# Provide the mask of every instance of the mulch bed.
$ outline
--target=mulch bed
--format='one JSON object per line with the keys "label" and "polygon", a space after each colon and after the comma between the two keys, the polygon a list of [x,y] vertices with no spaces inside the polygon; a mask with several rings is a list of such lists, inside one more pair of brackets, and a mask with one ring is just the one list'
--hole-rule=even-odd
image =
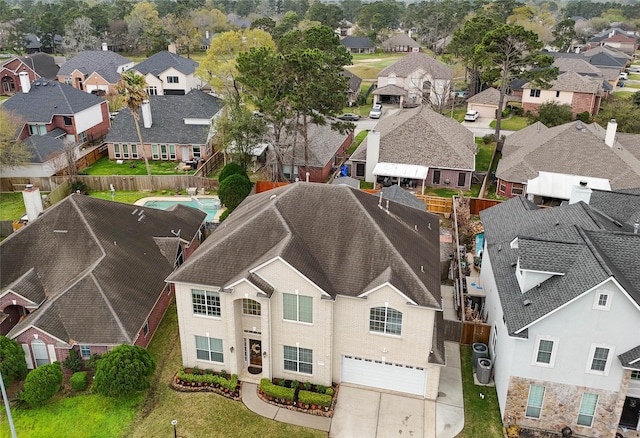
{"label": "mulch bed", "polygon": [[171,380],[171,388],[177,391],[182,392],[212,392],[225,397],[233,400],[240,401],[241,399],[242,383],[240,380],[236,391],[231,392],[227,390],[220,387],[212,386],[205,384],[201,386],[197,386],[197,384],[182,384],[177,380],[177,372]]}
{"label": "mulch bed", "polygon": [[306,405],[300,402],[295,403],[291,401],[280,401],[264,394],[262,392],[258,384],[257,394],[260,399],[265,402],[281,408],[313,415],[328,417],[332,417],[334,412],[336,402],[339,389],[339,385],[335,384],[332,388],[334,389],[334,392],[331,404],[329,407],[318,406],[318,407]]}
{"label": "mulch bed", "polygon": [[542,431],[538,430],[527,429],[521,428],[519,432],[519,438],[562,438],[562,434],[553,432]]}

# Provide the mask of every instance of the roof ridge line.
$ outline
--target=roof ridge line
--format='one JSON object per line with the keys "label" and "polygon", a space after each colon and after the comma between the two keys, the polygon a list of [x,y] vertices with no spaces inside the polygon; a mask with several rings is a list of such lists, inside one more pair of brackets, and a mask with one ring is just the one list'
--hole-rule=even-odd
{"label": "roof ridge line", "polygon": [[117,314],[114,310],[103,289],[93,273],[94,272],[90,272],[89,275],[92,279],[109,310],[121,331],[127,341],[131,344],[131,339],[127,333],[125,328]]}

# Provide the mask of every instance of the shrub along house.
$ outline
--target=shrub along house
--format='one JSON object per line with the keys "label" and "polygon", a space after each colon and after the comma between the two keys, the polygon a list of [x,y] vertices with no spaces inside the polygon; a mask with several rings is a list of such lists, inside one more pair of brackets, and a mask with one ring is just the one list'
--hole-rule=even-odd
{"label": "shrub along house", "polygon": [[[163,280],[191,254],[200,243],[200,232],[206,213],[181,205],[167,211],[130,205],[74,194],[49,208],[23,228],[0,243],[0,307],[1,333],[23,345],[29,368],[65,359],[72,348],[85,360],[93,353],[103,353],[115,346],[125,343],[146,347],[154,333],[173,295],[173,288]],[[39,191],[24,193],[27,205],[41,202]]]}
{"label": "shrub along house", "polygon": [[192,257],[166,280],[175,286],[183,365],[238,374],[241,380],[258,382],[262,378],[284,378],[328,386],[335,382],[344,382],[414,394],[429,399],[437,398],[440,368],[444,363],[439,271],[438,216],[393,202],[381,207],[379,198],[347,186],[299,182],[248,197],[206,241]]}

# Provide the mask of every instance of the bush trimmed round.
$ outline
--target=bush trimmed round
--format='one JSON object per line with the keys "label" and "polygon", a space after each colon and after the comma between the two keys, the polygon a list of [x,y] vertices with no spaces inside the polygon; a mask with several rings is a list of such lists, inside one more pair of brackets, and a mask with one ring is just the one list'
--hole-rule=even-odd
{"label": "bush trimmed round", "polygon": [[38,407],[43,405],[57,393],[61,386],[63,378],[62,369],[60,362],[53,362],[55,363],[40,366],[29,373],[26,378],[21,396],[22,399],[32,407]]}
{"label": "bush trimmed round", "polygon": [[102,356],[98,363],[92,388],[93,392],[107,396],[114,397],[126,396],[134,392],[148,388],[150,385],[150,379],[155,369],[156,363],[147,350],[141,347],[124,344],[115,348]]}
{"label": "bush trimmed round", "polygon": [[220,184],[218,195],[220,200],[228,209],[233,210],[250,194],[252,187],[251,181],[246,177],[238,174],[234,174],[224,179]]}
{"label": "bush trimmed round", "polygon": [[218,180],[221,183],[228,177],[235,174],[241,175],[248,179],[248,175],[245,169],[240,165],[234,162],[231,162],[226,165],[222,169],[220,174]]}

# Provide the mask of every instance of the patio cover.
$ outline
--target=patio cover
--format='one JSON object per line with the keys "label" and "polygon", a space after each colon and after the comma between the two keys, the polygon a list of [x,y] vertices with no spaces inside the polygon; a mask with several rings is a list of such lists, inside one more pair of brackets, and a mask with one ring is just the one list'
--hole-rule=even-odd
{"label": "patio cover", "polygon": [[407,91],[399,86],[390,84],[379,88],[376,88],[373,92],[374,95],[381,95],[402,96],[407,96]]}
{"label": "patio cover", "polygon": [[380,162],[374,167],[373,174],[377,176],[387,176],[403,178],[425,180],[428,174],[429,168],[425,166],[405,164]]}
{"label": "patio cover", "polygon": [[554,173],[550,172],[540,171],[537,177],[527,181],[527,194],[569,200],[571,196],[572,187],[580,184],[580,181],[587,181],[589,188],[610,191],[611,189],[609,180],[604,178]]}

